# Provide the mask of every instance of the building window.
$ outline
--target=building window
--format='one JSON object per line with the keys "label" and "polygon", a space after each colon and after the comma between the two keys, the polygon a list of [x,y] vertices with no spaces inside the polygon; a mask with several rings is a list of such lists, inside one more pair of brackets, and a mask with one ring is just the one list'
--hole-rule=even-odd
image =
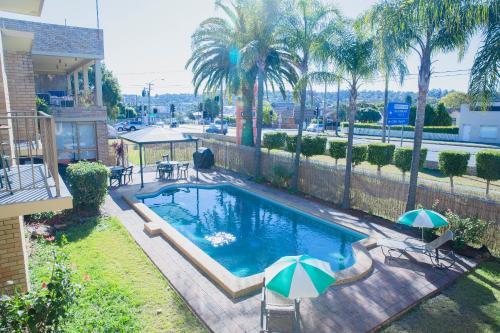
{"label": "building window", "polygon": [[95,122],[80,122],[76,123],[70,122],[56,122],[56,140],[58,155],[58,161],[61,163],[68,163],[80,160],[97,160],[97,150],[96,127]]}
{"label": "building window", "polygon": [[496,139],[498,134],[498,126],[480,126],[480,138],[487,139]]}

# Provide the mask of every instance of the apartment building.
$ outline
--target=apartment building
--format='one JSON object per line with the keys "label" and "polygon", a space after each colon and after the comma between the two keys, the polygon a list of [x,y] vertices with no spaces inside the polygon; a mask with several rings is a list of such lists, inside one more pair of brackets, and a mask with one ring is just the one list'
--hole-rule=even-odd
{"label": "apartment building", "polygon": [[[106,113],[102,98],[101,62],[104,56],[102,30],[17,20],[0,17],[0,205],[0,294],[9,293],[16,289],[25,290],[29,288],[23,221],[23,215],[72,208],[72,197],[58,173],[58,165],[82,159],[107,162],[108,157]],[[43,0],[7,0],[0,2],[0,10],[34,16],[41,16]],[[49,114],[36,111],[36,98],[43,99],[49,106]]]}

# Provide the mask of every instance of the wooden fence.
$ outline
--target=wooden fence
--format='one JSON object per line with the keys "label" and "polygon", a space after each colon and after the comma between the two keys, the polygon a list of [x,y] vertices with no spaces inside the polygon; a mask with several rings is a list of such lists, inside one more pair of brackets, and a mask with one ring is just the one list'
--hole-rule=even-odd
{"label": "wooden fence", "polygon": [[[351,184],[351,207],[356,209],[394,221],[404,212],[408,191],[408,183],[397,177],[385,176],[379,176],[375,173],[353,169]],[[433,207],[439,211],[450,210],[463,217],[476,217],[489,221],[494,221],[488,233],[486,241],[490,249],[494,249],[498,253],[500,249],[500,202],[472,195],[460,194],[453,194],[441,188],[427,184],[420,184],[417,189],[417,203],[427,208]],[[322,200],[336,204],[341,204],[344,190],[344,167],[336,167],[333,163],[302,159],[299,170],[299,191],[303,193]],[[221,142],[203,138],[201,146],[210,148],[214,152],[216,166],[247,175],[252,175],[254,171],[254,148],[227,142]],[[293,162],[291,154],[285,154],[262,151],[262,176],[271,181],[275,176],[273,170],[276,165],[281,165],[287,170],[293,170]]]}

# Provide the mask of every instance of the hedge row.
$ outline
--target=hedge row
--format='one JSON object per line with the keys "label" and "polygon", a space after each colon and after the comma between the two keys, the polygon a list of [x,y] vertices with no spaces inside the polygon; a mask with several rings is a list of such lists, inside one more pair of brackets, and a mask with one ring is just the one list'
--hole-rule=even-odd
{"label": "hedge row", "polygon": [[[263,147],[268,149],[269,152],[272,149],[284,149],[291,153],[295,153],[296,149],[297,136],[295,135],[290,136],[285,133],[275,132],[277,133],[265,133],[263,140]],[[325,153],[327,141],[327,138],[323,136],[303,136],[301,144],[301,153],[308,158],[315,155],[321,155]]]}
{"label": "hedge row", "polygon": [[[424,126],[423,131],[429,133],[453,134],[458,134],[460,129],[456,126]],[[363,123],[357,123],[353,126],[356,128],[377,129],[382,129],[382,126],[377,124]],[[391,130],[400,131],[404,127],[404,131],[414,131],[414,126],[391,126]],[[343,122],[341,127],[348,127],[348,122]]]}

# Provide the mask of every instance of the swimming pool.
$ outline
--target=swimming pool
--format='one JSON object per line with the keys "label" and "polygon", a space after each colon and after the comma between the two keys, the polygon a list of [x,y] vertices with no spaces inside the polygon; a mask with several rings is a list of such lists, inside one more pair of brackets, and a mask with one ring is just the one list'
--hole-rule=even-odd
{"label": "swimming pool", "polygon": [[282,256],[291,255],[307,254],[331,263],[332,270],[337,271],[347,268],[355,263],[352,244],[366,237],[365,235],[329,222],[325,221],[231,185],[198,186],[192,185],[181,185],[183,186],[167,187],[157,193],[138,197],[146,206],[221,265],[237,277],[247,277],[259,273]]}

